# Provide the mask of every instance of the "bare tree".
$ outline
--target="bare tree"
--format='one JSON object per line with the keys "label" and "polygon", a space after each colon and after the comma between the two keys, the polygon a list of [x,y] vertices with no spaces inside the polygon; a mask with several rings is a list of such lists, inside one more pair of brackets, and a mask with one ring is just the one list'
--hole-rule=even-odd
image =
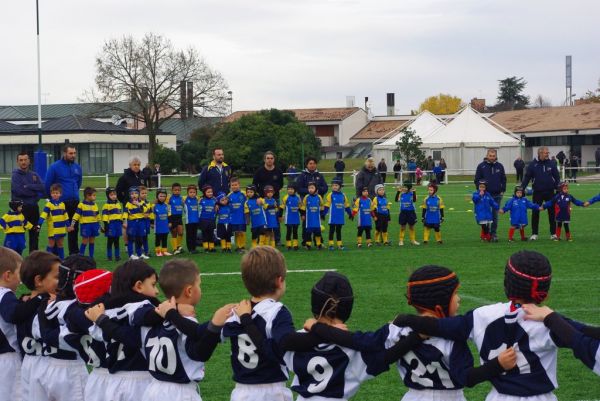
{"label": "bare tree", "polygon": [[533,102],[532,107],[535,108],[540,108],[551,107],[552,105],[551,101],[547,98],[540,94],[536,96]]}
{"label": "bare tree", "polygon": [[[230,97],[227,84],[221,74],[213,70],[199,54],[197,50],[191,47],[184,50],[176,50],[170,40],[158,34],[148,33],[139,41],[130,36],[107,40],[96,60],[96,89],[84,94],[85,98],[95,102],[110,103],[108,106],[143,124],[149,137],[148,159],[153,161],[156,148],[156,135],[162,123],[177,114],[186,113],[186,105],[181,104],[182,87],[180,82],[192,82],[194,90],[192,99],[186,99],[196,107],[201,107],[206,115],[225,115],[229,110],[228,104]],[[186,97],[188,93],[184,90]]]}

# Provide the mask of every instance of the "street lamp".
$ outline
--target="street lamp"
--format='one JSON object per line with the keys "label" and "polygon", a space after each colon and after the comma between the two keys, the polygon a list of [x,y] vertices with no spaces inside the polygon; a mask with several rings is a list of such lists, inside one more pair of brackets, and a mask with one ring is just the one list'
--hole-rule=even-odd
{"label": "street lamp", "polygon": [[41,103],[41,78],[40,55],[40,40],[39,17],[39,0],[36,0],[36,25],[37,47],[37,64],[38,94],[38,126],[37,130],[38,134],[38,150],[34,154],[34,168],[37,174],[41,177],[45,177],[47,169],[47,159],[46,154],[43,150],[42,145],[42,126]]}

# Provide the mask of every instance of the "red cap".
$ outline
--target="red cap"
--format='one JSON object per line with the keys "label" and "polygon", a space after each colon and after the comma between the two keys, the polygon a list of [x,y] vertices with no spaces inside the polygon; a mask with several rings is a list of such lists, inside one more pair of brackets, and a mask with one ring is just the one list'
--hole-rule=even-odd
{"label": "red cap", "polygon": [[112,279],[112,273],[108,271],[100,269],[93,269],[81,273],[75,280],[73,288],[77,299],[81,304],[91,304],[103,295],[109,292],[110,290]]}

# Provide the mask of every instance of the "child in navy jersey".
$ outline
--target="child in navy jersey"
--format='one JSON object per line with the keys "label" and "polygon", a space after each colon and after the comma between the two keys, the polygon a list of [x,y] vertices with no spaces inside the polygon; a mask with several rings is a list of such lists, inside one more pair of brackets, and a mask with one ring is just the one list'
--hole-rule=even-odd
{"label": "child in navy jersey", "polygon": [[204,377],[204,363],[210,358],[220,339],[221,330],[235,305],[230,303],[216,311],[211,321],[198,325],[194,313],[189,317],[184,317],[177,312],[184,304],[194,308],[201,299],[200,278],[197,265],[190,260],[176,259],[166,263],[161,269],[159,283],[168,300],[159,305],[158,313],[166,320],[162,323],[142,330],[143,337],[142,342],[150,373],[153,379],[141,398],[145,401],[162,401],[166,399],[200,401],[197,385]]}
{"label": "child in navy jersey", "polygon": [[21,356],[16,333],[16,324],[32,317],[36,312],[41,301],[35,298],[27,303],[21,302],[16,298],[15,293],[20,283],[20,268],[23,258],[15,251],[5,247],[0,247],[0,367],[0,400],[21,400],[20,380],[21,366]]}
{"label": "child in navy jersey", "polygon": [[31,292],[30,298],[40,298],[37,311],[27,319],[17,324],[17,336],[23,358],[21,373],[21,388],[23,400],[38,400],[43,401],[48,399],[43,385],[46,378],[49,361],[48,355],[57,351],[55,347],[50,347],[43,343],[40,329],[39,314],[45,310],[51,296],[54,299],[58,283],[60,260],[56,255],[41,251],[35,251],[23,260],[20,273],[22,282]]}
{"label": "child in navy jersey", "polygon": [[557,388],[556,371],[557,347],[566,346],[541,323],[525,319],[522,304],[527,303],[539,304],[547,297],[552,277],[551,265],[547,258],[541,254],[533,251],[521,251],[511,255],[505,266],[504,287],[508,302],[484,306],[471,311],[464,315],[442,319],[433,319],[424,317],[404,316],[396,319],[397,324],[408,325],[423,333],[442,337],[457,341],[473,340],[478,349],[481,362],[490,362],[506,349],[512,347],[517,355],[517,367],[504,374],[491,379],[493,387],[485,400],[520,401],[532,400],[545,401],[556,400],[553,390]]}
{"label": "child in navy jersey", "polygon": [[515,230],[519,229],[521,240],[523,241],[527,241],[525,234],[525,228],[528,224],[528,220],[527,209],[538,210],[540,206],[532,202],[524,196],[524,192],[522,187],[518,186],[514,190],[514,196],[506,202],[504,207],[499,210],[500,215],[510,211],[510,222],[511,226],[509,230],[509,242],[513,242],[513,238]]}
{"label": "child in navy jersey", "polygon": [[[274,248],[267,246],[257,246],[244,255],[241,262],[242,281],[251,296],[252,312],[250,323],[254,323],[265,338],[273,341],[273,347],[276,351],[288,333],[295,333],[291,315],[287,308],[279,301],[285,292],[286,265],[282,254]],[[233,378],[236,384],[231,396],[232,401],[246,400],[251,401],[260,401],[273,400],[292,401],[292,393],[285,385],[289,375],[281,357],[268,357],[261,353],[245,331],[246,322],[237,315],[232,315],[223,328],[222,336],[231,340],[231,361],[233,372]],[[251,315],[245,315],[248,319]]]}
{"label": "child in navy jersey", "polygon": [[586,207],[585,203],[577,199],[569,193],[568,182],[561,182],[559,185],[559,192],[550,200],[543,204],[543,208],[546,209],[553,207],[556,221],[557,224],[555,234],[552,240],[559,241],[561,237],[561,232],[564,225],[566,240],[572,242],[570,228],[571,204],[582,207]]}
{"label": "child in navy jersey", "polygon": [[[116,399],[121,400],[138,400],[152,379],[147,370],[147,363],[141,351],[141,327],[131,325],[137,313],[143,312],[146,316],[151,316],[158,303],[156,298],[158,291],[156,287],[157,275],[154,269],[142,260],[131,260],[116,267],[113,276],[110,299],[85,311],[86,317],[95,323],[89,330],[93,340],[103,341],[107,351],[107,361],[106,365],[109,374],[105,374],[98,378],[94,384],[95,388],[86,387],[86,395],[91,394],[92,400]],[[160,317],[156,315],[157,319],[149,325],[160,321]]]}

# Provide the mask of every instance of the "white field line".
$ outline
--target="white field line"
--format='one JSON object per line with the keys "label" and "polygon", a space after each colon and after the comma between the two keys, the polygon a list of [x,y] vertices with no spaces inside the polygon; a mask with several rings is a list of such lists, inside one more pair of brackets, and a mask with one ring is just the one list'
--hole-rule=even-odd
{"label": "white field line", "polygon": [[[335,269],[298,269],[296,270],[287,270],[287,273],[304,273],[323,272],[338,271]],[[242,273],[240,272],[216,272],[212,273],[201,273],[201,276],[221,276],[232,275],[239,275]]]}

